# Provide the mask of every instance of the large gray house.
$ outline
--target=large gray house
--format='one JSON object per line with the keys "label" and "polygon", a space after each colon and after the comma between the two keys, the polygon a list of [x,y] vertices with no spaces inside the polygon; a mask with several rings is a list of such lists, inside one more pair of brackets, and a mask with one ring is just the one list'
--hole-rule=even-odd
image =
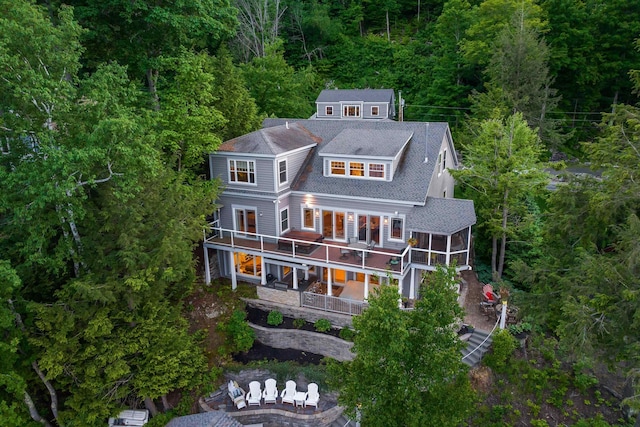
{"label": "large gray house", "polygon": [[[417,298],[423,272],[433,270],[437,264],[455,264],[459,270],[468,269],[471,246],[471,228],[477,220],[472,201],[453,198],[454,181],[447,170],[459,167],[448,124],[438,122],[394,122],[387,117],[393,109],[393,91],[376,91],[379,96],[378,112],[387,118],[345,117],[341,114],[333,120],[318,117],[330,101],[342,107],[355,105],[354,90],[340,91],[323,91],[317,102],[318,112],[310,119],[267,119],[260,130],[225,142],[210,157],[210,174],[225,184],[204,245],[206,281],[211,282],[211,267],[215,264],[220,275],[230,278],[234,289],[238,280],[254,282],[281,295],[277,301],[357,315],[364,305],[371,289],[383,283],[397,284],[399,294],[409,299]],[[370,94],[359,94],[367,102],[358,111],[371,113],[376,101]],[[338,100],[341,92],[345,95],[343,104]]]}

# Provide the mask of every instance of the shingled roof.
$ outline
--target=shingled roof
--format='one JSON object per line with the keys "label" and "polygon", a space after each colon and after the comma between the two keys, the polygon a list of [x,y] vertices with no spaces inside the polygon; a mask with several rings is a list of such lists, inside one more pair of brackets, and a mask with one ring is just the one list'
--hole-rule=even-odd
{"label": "shingled roof", "polygon": [[224,142],[218,149],[219,152],[227,152],[250,153],[257,155],[278,155],[290,151],[309,146],[314,146],[318,140],[303,127],[292,123],[287,122],[281,126],[261,129]]}
{"label": "shingled roof", "polygon": [[[318,138],[318,149],[313,152],[305,168],[292,185],[292,190],[306,193],[323,194],[353,198],[372,199],[417,205],[424,204],[437,159],[439,149],[445,135],[449,132],[447,123],[433,122],[429,123],[417,122],[391,122],[298,120],[296,123]],[[372,132],[397,132],[401,135],[412,135],[405,149],[392,181],[384,181],[328,177],[323,175],[323,158],[317,153],[346,129],[350,129],[354,144],[358,146],[374,143],[367,137]],[[264,126],[282,127],[283,119],[269,119],[264,121]]]}
{"label": "shingled roof", "polygon": [[476,218],[473,201],[471,200],[448,198],[438,198],[428,197],[424,206],[415,206],[407,215],[407,220],[406,225],[409,230],[417,230],[437,234],[452,234],[476,223]]}

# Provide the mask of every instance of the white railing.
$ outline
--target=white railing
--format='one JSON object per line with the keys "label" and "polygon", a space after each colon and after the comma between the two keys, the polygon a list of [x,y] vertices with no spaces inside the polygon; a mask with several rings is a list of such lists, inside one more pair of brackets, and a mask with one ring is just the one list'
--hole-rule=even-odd
{"label": "white railing", "polygon": [[319,309],[330,312],[352,315],[360,315],[368,305],[366,302],[346,299],[342,299],[342,298],[309,292],[302,292],[301,298],[303,307]]}
{"label": "white railing", "polygon": [[[256,251],[283,255],[284,248],[279,250],[277,246],[286,247],[287,255],[293,258],[312,259],[319,259],[318,253],[310,256],[312,252],[322,249],[324,262],[335,264],[342,264],[346,266],[354,266],[353,258],[349,258],[352,262],[348,262],[343,258],[335,255],[340,253],[340,249],[345,249],[344,245],[319,242],[312,242],[305,240],[227,229],[218,226],[217,222],[210,223],[211,230],[205,237],[205,242],[215,244]],[[447,254],[446,252],[424,249],[407,247],[400,253],[393,253],[381,251],[374,249],[353,249],[366,256],[360,257],[360,267],[372,269],[372,265],[367,265],[367,258],[373,254],[396,259],[398,263],[389,267],[397,265],[400,272],[404,272],[411,262],[431,266],[439,264],[447,264],[447,257],[450,263],[455,259],[458,267],[467,265],[468,250],[457,251]],[[330,256],[329,248],[334,248],[334,256]],[[377,268],[386,272],[386,268]],[[272,250],[267,245],[274,245]],[[284,242],[290,242],[290,244],[281,244]]]}

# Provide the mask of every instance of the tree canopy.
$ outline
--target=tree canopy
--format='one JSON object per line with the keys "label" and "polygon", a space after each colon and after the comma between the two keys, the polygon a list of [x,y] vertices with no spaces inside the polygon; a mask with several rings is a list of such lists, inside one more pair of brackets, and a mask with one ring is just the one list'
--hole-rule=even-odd
{"label": "tree canopy", "polygon": [[399,308],[398,294],[396,286],[383,286],[373,292],[369,299],[369,308],[353,320],[355,335],[353,351],[357,354],[353,361],[332,365],[332,381],[339,391],[339,403],[345,406],[352,419],[361,419],[363,424],[375,426],[417,425],[424,426],[457,426],[465,419],[473,402],[473,395],[469,383],[466,366],[462,363],[459,352],[461,344],[454,328],[462,313],[452,286],[455,282],[455,268],[440,268],[427,276],[421,290],[421,298],[416,303],[415,310],[405,311]]}

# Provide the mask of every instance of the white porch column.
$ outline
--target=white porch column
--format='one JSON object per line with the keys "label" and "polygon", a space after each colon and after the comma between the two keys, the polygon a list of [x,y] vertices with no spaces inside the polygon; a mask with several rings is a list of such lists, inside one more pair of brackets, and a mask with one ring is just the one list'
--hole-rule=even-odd
{"label": "white porch column", "polygon": [[231,272],[232,290],[236,291],[237,287],[237,279],[235,266],[234,259],[234,255],[232,251],[227,251],[228,255],[229,264]]}
{"label": "white porch column", "polygon": [[332,279],[331,268],[327,268],[327,294],[328,296],[332,296]]}
{"label": "white porch column", "polygon": [[398,281],[398,295],[399,293],[398,304],[399,308],[402,308],[403,306],[402,300],[403,294],[403,282],[401,278],[399,278]]}
{"label": "white porch column", "polygon": [[364,291],[364,300],[367,300],[369,295],[369,275],[367,274],[365,274]]}
{"label": "white porch column", "polygon": [[446,255],[446,265],[448,266],[450,265],[450,261],[451,241],[451,235],[449,235],[447,236]]}
{"label": "white porch column", "polygon": [[205,263],[205,282],[208,286],[211,283],[211,279],[210,264],[208,253],[208,248],[203,244],[204,257]]}
{"label": "white porch column", "polygon": [[471,226],[469,226],[468,229],[468,235],[466,249],[467,249],[466,258],[466,265],[470,265],[470,255],[471,235]]}
{"label": "white porch column", "polygon": [[298,278],[297,269],[295,266],[293,269],[292,275],[293,285],[293,289],[296,290],[298,289]]}
{"label": "white porch column", "polygon": [[429,248],[428,257],[429,257],[427,265],[432,265],[433,258],[432,247],[432,233],[429,233]]}
{"label": "white porch column", "polygon": [[415,291],[415,277],[416,269],[412,267],[411,272],[410,285],[409,294],[409,298],[414,299],[416,298]]}
{"label": "white porch column", "polygon": [[261,256],[261,285],[265,286],[267,282],[266,277],[266,265],[264,261],[264,258],[265,257]]}

